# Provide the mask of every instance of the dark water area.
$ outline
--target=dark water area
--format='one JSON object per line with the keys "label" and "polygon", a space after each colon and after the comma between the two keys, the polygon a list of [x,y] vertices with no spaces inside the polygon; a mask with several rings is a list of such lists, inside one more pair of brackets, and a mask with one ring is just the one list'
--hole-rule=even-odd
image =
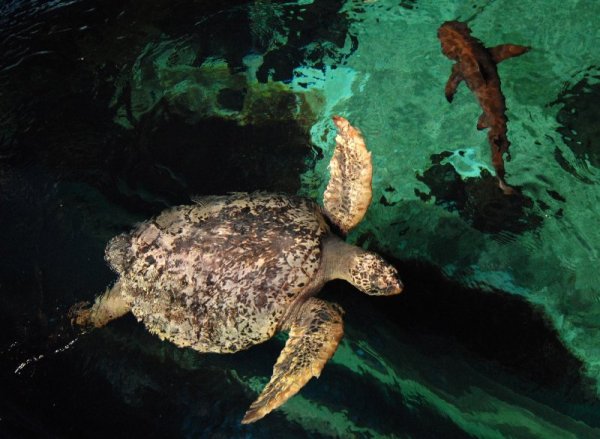
{"label": "dark water area", "polygon": [[[91,300],[116,280],[103,258],[107,240],[170,206],[190,202],[190,196],[256,190],[300,192],[303,174],[324,156],[321,148],[312,141],[311,128],[318,118],[308,97],[306,102],[282,86],[293,81],[297,65],[340,67],[359,45],[341,1],[290,2],[206,1],[9,1],[0,4],[0,437],[39,437],[253,437],[408,437],[412,438],[539,437],[567,432],[570,437],[593,437],[600,429],[600,403],[581,361],[566,346],[541,310],[516,294],[451,281],[435,263],[387,256],[399,270],[407,291],[395,298],[368,298],[342,282],[332,282],[321,296],[341,304],[346,311],[344,344],[318,380],[313,379],[290,402],[253,425],[239,424],[245,411],[267,380],[284,341],[281,337],[232,355],[202,354],[158,340],[129,315],[99,330],[82,335],[68,323],[67,312],[74,303]],[[540,210],[559,217],[559,210],[525,197],[507,202],[489,180],[463,181],[433,157],[430,169],[418,177],[431,191],[418,195],[460,215],[470,227],[491,234],[509,232],[516,235],[537,230],[543,222]],[[215,70],[226,79],[209,110],[176,94],[175,86],[161,96],[159,88],[187,70],[210,66],[193,74],[208,89]],[[271,87],[255,97],[252,87],[240,81],[255,53],[263,57],[256,71],[256,87]],[[585,155],[594,138],[575,125],[571,128],[583,140],[573,144],[573,153]],[[498,431],[480,425],[478,416],[494,418]],[[160,71],[152,70],[159,62],[147,55],[165,49]],[[402,1],[398,8],[412,11],[418,1]],[[225,74],[211,63],[215,59],[226,61]],[[364,245],[381,251],[376,239],[365,239]],[[169,43],[193,48],[169,52]],[[556,191],[549,194],[560,205],[563,196]]]}
{"label": "dark water area", "polygon": [[[534,230],[542,223],[543,218],[532,210],[534,203],[531,199],[519,193],[514,196],[506,197],[498,187],[495,177],[488,172],[483,172],[480,177],[462,179],[460,175],[451,164],[447,163],[442,164],[442,159],[452,154],[448,152],[432,156],[432,166],[426,170],[422,176],[416,178],[425,183],[431,190],[427,194],[415,189],[416,194],[426,202],[435,197],[435,204],[440,205],[449,211],[458,211],[460,216],[474,228],[485,233],[493,233],[507,232],[518,234],[530,230]],[[545,206],[544,210],[548,210],[550,206]]]}

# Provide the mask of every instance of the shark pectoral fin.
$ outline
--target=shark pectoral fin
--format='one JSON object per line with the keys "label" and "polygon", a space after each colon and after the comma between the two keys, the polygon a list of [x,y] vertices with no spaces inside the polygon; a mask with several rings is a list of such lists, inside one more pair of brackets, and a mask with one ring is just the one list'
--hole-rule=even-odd
{"label": "shark pectoral fin", "polygon": [[454,96],[457,90],[458,86],[463,79],[462,75],[461,75],[458,63],[457,63],[452,66],[452,70],[449,78],[446,84],[445,89],[445,95],[448,102],[452,102]]}
{"label": "shark pectoral fin", "polygon": [[485,113],[482,113],[479,118],[477,124],[477,128],[478,130],[482,130],[490,127]]}
{"label": "shark pectoral fin", "polygon": [[530,50],[530,47],[511,44],[503,44],[488,49],[488,50],[492,57],[493,61],[497,64],[506,59],[518,56],[523,54]]}
{"label": "shark pectoral fin", "polygon": [[273,410],[281,405],[300,390],[313,376],[318,377],[325,364],[333,355],[343,334],[342,310],[338,306],[316,298],[312,297],[303,304],[296,317],[292,322],[288,339],[274,367],[272,376],[270,381],[265,387],[257,400],[253,402],[243,418],[242,423],[247,424],[260,419]]}

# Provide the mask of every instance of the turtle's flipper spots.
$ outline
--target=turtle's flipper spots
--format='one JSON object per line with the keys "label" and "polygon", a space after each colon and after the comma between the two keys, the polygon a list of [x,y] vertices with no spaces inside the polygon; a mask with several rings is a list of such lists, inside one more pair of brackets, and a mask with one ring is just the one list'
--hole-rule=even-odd
{"label": "turtle's flipper spots", "polygon": [[337,127],[336,147],[329,165],[330,179],[324,195],[324,204],[325,212],[331,221],[337,225],[341,231],[345,234],[362,220],[369,206],[372,196],[372,169],[371,154],[367,149],[360,131],[352,126],[346,119],[335,115],[333,119]]}
{"label": "turtle's flipper spots", "polygon": [[72,323],[76,325],[88,328],[98,328],[103,326],[112,320],[122,316],[131,310],[131,308],[122,295],[120,289],[120,284],[118,281],[114,286],[103,294],[97,297],[94,303],[91,307],[85,306],[85,304],[79,303],[73,306],[69,311],[69,317]]}
{"label": "turtle's flipper spots", "polygon": [[313,297],[305,302],[291,325],[289,337],[275,365],[271,379],[258,398],[250,407],[243,418],[242,423],[247,424],[260,419],[273,410],[281,405],[300,390],[313,376],[318,377],[325,364],[333,355],[343,334],[342,309],[338,306]]}

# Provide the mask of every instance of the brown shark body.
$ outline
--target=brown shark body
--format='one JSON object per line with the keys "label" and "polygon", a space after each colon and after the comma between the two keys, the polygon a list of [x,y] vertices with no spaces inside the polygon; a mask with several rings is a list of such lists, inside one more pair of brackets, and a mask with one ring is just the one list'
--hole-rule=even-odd
{"label": "brown shark body", "polygon": [[471,31],[465,23],[454,21],[450,21],[442,24],[438,30],[438,34],[444,55],[456,62],[452,67],[452,71],[445,88],[446,99],[451,102],[459,84],[464,80],[469,88],[476,96],[483,112],[478,121],[477,126],[479,130],[489,128],[488,137],[492,154],[492,161],[500,187],[505,193],[511,193],[512,189],[506,184],[503,155],[508,153],[510,143],[507,138],[507,122],[505,100],[501,90],[499,77],[496,65],[503,60],[520,55],[528,51],[528,47],[509,44],[504,44],[487,49],[480,40],[471,36]]}

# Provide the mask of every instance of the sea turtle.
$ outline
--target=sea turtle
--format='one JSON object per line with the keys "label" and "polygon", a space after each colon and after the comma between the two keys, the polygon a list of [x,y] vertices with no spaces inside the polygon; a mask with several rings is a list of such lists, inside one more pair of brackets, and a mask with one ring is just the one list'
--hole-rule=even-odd
{"label": "sea turtle", "polygon": [[325,192],[323,208],[310,199],[291,195],[261,192],[199,197],[192,204],[170,208],[151,220],[140,224],[132,231],[113,238],[106,247],[106,260],[119,275],[118,281],[89,307],[78,307],[72,312],[73,321],[80,325],[99,327],[129,311],[153,333],[182,347],[190,347],[201,352],[232,353],[268,340],[279,331],[289,331],[289,337],[275,365],[271,379],[244,416],[242,423],[254,422],[282,404],[301,389],[312,376],[319,376],[325,364],[334,353],[343,334],[342,309],[337,305],[314,297],[326,282],[333,279],[344,279],[363,292],[373,295],[393,295],[401,292],[403,287],[395,268],[376,254],[346,243],[333,232],[332,227],[344,235],[361,221],[370,203],[372,171],[371,158],[360,133],[345,118],[335,116],[334,121],[337,127],[336,147],[330,163],[330,180]]}

